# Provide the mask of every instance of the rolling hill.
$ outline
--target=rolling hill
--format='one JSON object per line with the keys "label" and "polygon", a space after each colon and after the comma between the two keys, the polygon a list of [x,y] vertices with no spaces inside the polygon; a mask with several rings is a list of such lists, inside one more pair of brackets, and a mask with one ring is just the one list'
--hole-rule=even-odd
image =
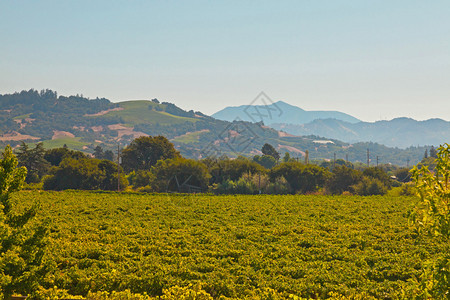
{"label": "rolling hill", "polygon": [[336,111],[307,111],[282,101],[277,102],[264,105],[244,105],[236,107],[227,107],[213,114],[212,117],[218,119],[232,122],[234,120],[238,119],[251,122],[262,122],[267,125],[275,123],[300,124],[305,124],[318,119],[333,119],[345,121],[351,123],[356,123],[361,121],[350,115]]}
{"label": "rolling hill", "polygon": [[450,123],[441,119],[432,119],[424,121],[418,121],[408,118],[397,118],[389,121],[365,122],[351,123],[335,119],[315,120],[309,123],[300,125],[292,124],[272,124],[271,127],[278,130],[282,130],[295,135],[318,135],[340,140],[348,143],[367,142],[376,142],[391,147],[407,148],[407,147],[419,145],[423,146],[428,145],[439,145],[450,141]]}
{"label": "rolling hill", "polygon": [[380,163],[391,163],[405,166],[408,160],[412,163],[420,161],[425,151],[425,147],[412,147],[403,150],[388,147],[375,143],[357,143],[351,144],[332,139],[322,138],[314,135],[304,136],[295,136],[266,126],[260,122],[255,123],[238,120],[231,122],[216,119],[205,115],[200,112],[186,111],[168,102],[161,102],[156,99],[128,101],[113,103],[106,99],[87,99],[80,96],[58,96],[56,92],[48,90],[42,91],[29,90],[13,94],[0,95],[0,146],[4,147],[7,143],[17,147],[22,142],[31,143],[44,142],[44,147],[51,148],[66,145],[70,148],[92,153],[96,146],[100,145],[105,149],[116,150],[118,145],[123,147],[130,143],[134,138],[146,135],[163,135],[173,142],[182,155],[189,158],[199,158],[226,155],[230,157],[241,155],[248,156],[260,154],[260,150],[265,143],[269,143],[276,147],[280,153],[288,152],[294,157],[302,159],[306,151],[309,151],[310,160],[333,159],[335,152],[337,158],[347,158],[351,161],[365,162],[368,148],[374,157],[379,155]]}

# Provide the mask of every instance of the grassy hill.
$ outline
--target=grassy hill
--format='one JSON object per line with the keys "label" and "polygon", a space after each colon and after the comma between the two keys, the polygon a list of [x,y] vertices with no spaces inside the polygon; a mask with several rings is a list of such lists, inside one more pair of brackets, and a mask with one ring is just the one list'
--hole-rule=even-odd
{"label": "grassy hill", "polygon": [[261,123],[238,121],[229,122],[215,119],[198,112],[183,110],[171,103],[155,100],[138,100],[113,103],[106,99],[87,99],[80,96],[60,97],[55,92],[47,90],[39,92],[31,90],[13,94],[0,95],[0,147],[9,144],[16,146],[23,142],[32,143],[43,142],[46,148],[60,147],[65,144],[70,148],[90,153],[99,144],[105,149],[116,150],[118,144],[123,147],[130,143],[133,139],[145,135],[163,135],[172,141],[183,156],[193,158],[226,155],[230,157],[241,155],[248,156],[260,154],[260,150],[265,143],[270,143],[282,153],[289,152],[291,156],[303,159],[305,152],[309,151],[310,160],[319,159],[333,159],[335,152],[337,157],[355,162],[366,162],[368,148],[372,154],[373,162],[378,155],[380,163],[388,163],[406,165],[408,161],[412,164],[421,160],[425,151],[425,147],[412,147],[403,150],[372,143],[358,143],[350,144],[315,136],[293,136],[265,126]]}

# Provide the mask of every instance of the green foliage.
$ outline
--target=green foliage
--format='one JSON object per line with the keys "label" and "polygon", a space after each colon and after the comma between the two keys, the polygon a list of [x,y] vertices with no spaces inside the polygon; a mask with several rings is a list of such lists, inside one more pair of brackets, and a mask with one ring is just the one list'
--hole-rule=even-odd
{"label": "green foliage", "polygon": [[289,162],[287,163],[282,163],[276,166],[270,170],[269,175],[273,182],[279,177],[284,177],[289,184],[291,193],[304,193],[313,192],[318,190],[324,186],[326,181],[330,175],[328,171],[321,167],[314,165],[309,164],[307,165],[301,163],[295,162]]}
{"label": "green foliage", "polygon": [[70,150],[66,147],[62,147],[60,148],[56,148],[47,150],[44,156],[44,159],[49,162],[52,166],[59,166],[63,159],[67,158],[80,159],[87,158],[87,156],[83,153],[79,151],[76,151]]}
{"label": "green foliage", "polygon": [[202,160],[208,168],[208,170],[211,175],[211,184],[224,182],[228,180],[234,181],[238,181],[242,176],[251,174],[266,173],[266,170],[259,164],[253,161],[251,161],[245,158],[237,159],[232,159],[225,158],[217,160],[213,159],[208,159]]}
{"label": "green foliage", "polygon": [[154,137],[150,136],[144,136],[139,138],[134,139],[129,146],[126,147],[122,152],[122,165],[127,172],[134,170],[148,170],[157,163],[158,160],[175,158],[180,157],[179,152],[175,150],[173,144],[166,138],[162,136],[158,136]]}
{"label": "green foliage", "polygon": [[17,149],[16,153],[18,161],[20,166],[25,166],[27,171],[26,183],[35,183],[39,182],[42,177],[47,171],[50,166],[49,162],[44,158],[45,154],[46,153],[42,143],[37,143],[34,149],[30,149],[26,143],[22,142],[21,146]]}
{"label": "green foliage", "polygon": [[42,259],[44,252],[44,238],[46,234],[46,228],[42,226],[31,226],[30,222],[36,214],[36,205],[22,210],[17,209],[17,203],[12,199],[11,194],[21,189],[27,172],[25,167],[18,167],[18,162],[12,151],[11,147],[7,146],[4,151],[0,163],[0,292],[4,299],[8,299],[14,293],[30,293],[35,291],[39,285],[39,281],[45,273],[45,269],[42,266]]}
{"label": "green foliage", "polygon": [[[46,190],[84,189],[85,190],[117,190],[118,184],[117,175],[117,164],[114,163],[108,160],[102,160],[86,158],[75,159],[68,157],[63,160],[58,167],[54,167],[51,171],[51,175],[44,178],[43,188]],[[123,190],[128,184],[122,170],[120,173],[120,189]]]}
{"label": "green foliage", "polygon": [[270,155],[266,155],[258,156],[260,155],[255,155],[253,158],[253,160],[262,166],[267,169],[271,169],[273,167],[277,164],[277,160],[272,156]]}
{"label": "green foliage", "polygon": [[172,159],[160,160],[151,170],[154,175],[154,180],[152,183],[153,190],[160,192],[174,191],[181,192],[199,192],[204,191],[207,189],[210,177],[206,166],[201,162],[194,160],[182,158],[176,158]]}
{"label": "green foliage", "polygon": [[362,179],[362,174],[360,171],[352,169],[344,165],[338,166],[333,169],[332,174],[328,179],[326,185],[327,191],[333,194],[341,194],[346,191],[347,192],[354,192],[353,187],[355,185]]}
{"label": "green foliage", "polygon": [[154,174],[150,171],[139,170],[137,171],[133,171],[127,175],[127,178],[129,182],[135,189],[144,187],[149,186],[153,183],[155,178]]}
{"label": "green foliage", "polygon": [[390,187],[390,178],[389,176],[382,168],[378,167],[368,167],[370,168],[365,168],[363,172],[363,175],[370,178],[379,180],[382,184],[388,188]]}
{"label": "green foliage", "polygon": [[356,184],[351,187],[355,194],[362,196],[377,195],[383,195],[387,193],[388,189],[388,187],[381,181],[377,178],[367,176],[363,176],[361,180]]}
{"label": "green foliage", "polygon": [[236,195],[216,196],[200,194],[152,194],[73,191],[55,192],[26,192],[14,195],[16,199],[26,205],[34,201],[41,201],[42,214],[39,218],[52,217],[46,260],[52,262],[51,271],[42,284],[45,289],[58,288],[74,295],[122,299],[141,299],[146,294],[151,298],[191,294],[197,284],[214,299],[291,299],[325,299],[401,299],[403,290],[416,289],[414,280],[423,276],[422,266],[427,257],[443,251],[447,245],[430,237],[424,237],[425,244],[418,243],[414,230],[408,226],[405,211],[419,200],[411,197],[380,197],[296,195],[275,196],[265,195]]}
{"label": "green foliage", "polygon": [[278,161],[280,157],[280,155],[273,146],[267,143],[265,143],[262,148],[261,151],[263,154],[264,155],[272,156],[276,161]]}
{"label": "green foliage", "polygon": [[428,166],[423,166],[419,169],[416,165],[412,170],[412,177],[415,183],[422,205],[417,207],[412,216],[419,232],[425,233],[443,241],[447,244],[446,252],[436,258],[429,264],[428,275],[425,279],[427,283],[424,289],[431,297],[438,299],[444,299],[450,297],[450,193],[450,145],[446,144],[439,147],[436,153],[432,152],[433,148],[430,151],[430,157],[436,157],[436,166],[433,172],[429,171]]}
{"label": "green foliage", "polygon": [[410,168],[402,168],[395,170],[395,172],[394,173],[398,181],[403,183],[410,182],[411,180],[411,175]]}

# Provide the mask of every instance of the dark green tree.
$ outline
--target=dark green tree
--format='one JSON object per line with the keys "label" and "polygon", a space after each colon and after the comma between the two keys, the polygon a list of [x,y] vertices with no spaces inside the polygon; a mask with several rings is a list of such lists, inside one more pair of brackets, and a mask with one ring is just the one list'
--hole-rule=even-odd
{"label": "dark green tree", "polygon": [[43,143],[36,144],[34,148],[30,148],[26,143],[22,142],[22,143],[16,152],[17,157],[20,166],[26,167],[28,174],[27,172],[26,183],[39,182],[43,175],[45,175],[48,170],[50,165],[44,157],[46,152],[43,146]]}
{"label": "dark green tree", "polygon": [[312,192],[317,190],[323,187],[330,174],[327,170],[321,167],[314,165],[305,165],[301,163],[295,162],[290,162],[286,163],[282,163],[276,166],[269,171],[269,176],[272,182],[275,182],[277,178],[284,177],[289,184],[291,189],[290,192],[293,193],[303,193]]}
{"label": "dark green tree", "polygon": [[160,192],[172,191],[181,192],[200,192],[207,189],[210,177],[207,167],[202,163],[196,160],[181,158],[175,158],[173,159],[161,160],[152,168],[152,172],[154,175],[153,190]]}
{"label": "dark green tree", "polygon": [[278,161],[280,157],[280,155],[273,146],[267,143],[265,143],[262,148],[261,151],[264,155],[269,155],[273,157],[274,159]]}
{"label": "dark green tree", "polygon": [[46,273],[42,263],[42,259],[45,251],[45,237],[47,233],[45,226],[39,225],[29,225],[30,221],[35,217],[37,210],[36,206],[26,209],[20,213],[16,208],[16,204],[11,198],[11,194],[21,189],[26,176],[27,171],[25,167],[18,167],[18,162],[12,151],[11,147],[8,144],[3,153],[0,162],[0,276],[0,292],[3,296],[3,299],[9,299],[13,293],[29,294],[37,290],[40,281]]}
{"label": "dark green tree", "polygon": [[75,159],[80,159],[87,158],[87,156],[83,153],[79,151],[70,150],[70,149],[62,147],[63,148],[56,148],[47,150],[44,156],[44,159],[49,162],[52,166],[58,166],[64,158],[68,158],[69,157]]}
{"label": "dark green tree", "polygon": [[362,178],[362,172],[350,168],[344,165],[340,166],[336,166],[333,170],[331,175],[327,181],[326,186],[329,193],[336,194],[341,194],[345,191],[354,192],[352,187],[358,183]]}
{"label": "dark green tree", "polygon": [[259,164],[265,168],[270,169],[275,166],[277,162],[276,159],[269,155],[265,155],[259,156],[261,155],[257,155],[253,157],[253,161],[254,161]]}
{"label": "dark green tree", "polygon": [[[58,167],[53,168],[52,175],[45,178],[43,186],[45,190],[61,190],[70,189],[93,190],[117,190],[117,164],[114,163],[108,160],[102,160],[87,158],[82,158],[78,159],[67,157],[62,161]],[[124,189],[128,184],[123,172],[122,170],[120,173],[120,190]]]}
{"label": "dark green tree", "polygon": [[431,146],[430,150],[429,155],[431,158],[437,158],[437,150],[433,147],[435,146]]}
{"label": "dark green tree", "polygon": [[162,136],[158,136],[154,137],[150,136],[146,136],[137,138],[131,142],[131,144],[122,151],[122,165],[127,172],[141,170],[148,170],[157,163],[158,160],[176,158],[180,157],[179,152],[175,149],[173,144],[166,138]]}

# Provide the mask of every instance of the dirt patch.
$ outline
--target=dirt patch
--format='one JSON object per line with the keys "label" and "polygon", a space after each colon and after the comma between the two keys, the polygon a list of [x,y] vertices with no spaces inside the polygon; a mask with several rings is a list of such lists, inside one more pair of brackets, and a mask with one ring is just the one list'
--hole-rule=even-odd
{"label": "dirt patch", "polygon": [[289,134],[285,132],[281,131],[278,131],[278,136],[281,137],[296,137],[295,135]]}
{"label": "dirt patch", "polygon": [[63,131],[53,130],[53,133],[52,140],[63,138],[67,138],[65,137],[71,138],[75,138],[75,135],[69,132],[65,131]]}
{"label": "dirt patch", "polygon": [[174,137],[174,139],[179,138],[185,137],[189,135],[195,133],[199,133],[208,132],[211,130],[207,129],[203,129],[203,130],[192,132],[186,132],[185,134]]}
{"label": "dirt patch", "polygon": [[307,155],[306,154],[303,150],[302,152],[301,150],[291,146],[282,145],[278,144],[278,148],[280,149],[284,149],[283,148],[289,151],[289,152],[298,153],[302,155],[303,156]]}
{"label": "dirt patch", "polygon": [[92,126],[91,129],[95,132],[99,132],[103,131],[103,126]]}
{"label": "dirt patch", "polygon": [[97,116],[101,116],[106,114],[110,112],[116,111],[120,111],[124,109],[125,108],[119,107],[111,109],[110,109],[98,112],[99,113],[91,114],[86,114],[83,116],[90,117]]}
{"label": "dirt patch", "polygon": [[126,135],[128,136],[132,136],[133,138],[137,138],[143,136],[147,136],[149,135],[142,132],[134,131],[134,127],[127,127],[122,124],[111,124],[113,125],[108,125],[108,128],[111,130],[116,130],[118,133],[118,139],[119,139]]}
{"label": "dirt patch", "polygon": [[83,131],[85,131],[85,127],[83,126],[73,126],[72,128],[76,130]]}
{"label": "dirt patch", "polygon": [[19,133],[15,131],[7,133],[6,133],[0,136],[0,141],[13,141],[30,140],[38,140],[41,138],[28,135],[24,135]]}

